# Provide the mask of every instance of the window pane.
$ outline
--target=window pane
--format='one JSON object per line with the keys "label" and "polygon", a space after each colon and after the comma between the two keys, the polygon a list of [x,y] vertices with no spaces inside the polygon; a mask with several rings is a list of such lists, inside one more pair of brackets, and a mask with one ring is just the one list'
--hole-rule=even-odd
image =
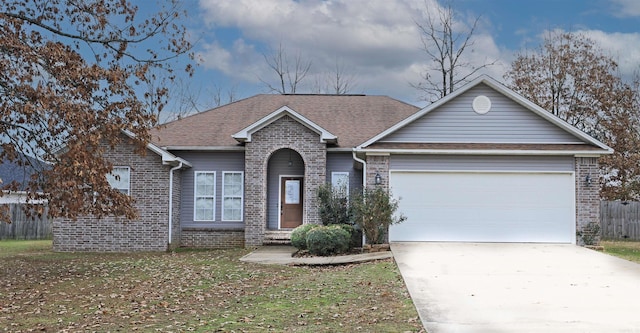
{"label": "window pane", "polygon": [[222,219],[226,221],[242,221],[243,199],[243,172],[225,172],[224,175],[223,202],[222,200],[223,208],[223,214]]}
{"label": "window pane", "polygon": [[196,203],[196,220],[214,220],[214,206],[215,200],[212,198],[196,198],[195,205]]}
{"label": "window pane", "polygon": [[196,196],[211,196],[215,195],[215,173],[196,173]]}
{"label": "window pane", "polygon": [[332,186],[336,191],[336,192],[346,196],[347,194],[348,196],[349,188],[349,173],[345,172],[334,172],[336,173],[332,173]]}
{"label": "window pane", "polygon": [[242,206],[242,200],[239,198],[224,198],[224,220],[242,220],[241,214],[242,210],[241,204]]}
{"label": "window pane", "polygon": [[111,173],[106,175],[107,180],[111,187],[120,191],[126,194],[130,193],[129,192],[130,182],[130,169],[127,167],[114,167]]}
{"label": "window pane", "polygon": [[241,196],[242,190],[242,173],[225,173],[224,184],[224,196]]}

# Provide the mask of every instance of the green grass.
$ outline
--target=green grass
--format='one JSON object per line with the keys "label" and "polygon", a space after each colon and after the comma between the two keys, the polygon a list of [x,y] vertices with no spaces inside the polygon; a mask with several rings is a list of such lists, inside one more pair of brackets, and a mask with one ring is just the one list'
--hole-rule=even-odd
{"label": "green grass", "polygon": [[325,267],[296,267],[242,263],[238,259],[248,251],[241,249],[210,251],[180,251],[173,253],[123,253],[111,254],[89,253],[52,253],[50,241],[1,241],[0,246],[0,301],[0,331],[127,331],[266,332],[424,332],[394,261],[388,260],[352,265]]}
{"label": "green grass", "polygon": [[20,254],[20,255],[51,251],[52,245],[52,240],[0,240],[0,258],[14,256]]}
{"label": "green grass", "polygon": [[636,241],[602,241],[601,244],[604,248],[604,252],[624,259],[640,263],[640,242]]}

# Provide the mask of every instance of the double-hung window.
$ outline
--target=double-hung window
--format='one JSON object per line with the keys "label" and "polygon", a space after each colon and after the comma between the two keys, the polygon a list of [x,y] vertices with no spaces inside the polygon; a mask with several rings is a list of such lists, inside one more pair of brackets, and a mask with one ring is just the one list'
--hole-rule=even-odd
{"label": "double-hung window", "polygon": [[194,178],[194,196],[195,200],[194,207],[194,221],[215,221],[215,216],[216,172],[204,172],[195,172]]}
{"label": "double-hung window", "polygon": [[243,172],[223,172],[223,189],[222,198],[223,196],[222,205],[222,221],[243,221]]}
{"label": "double-hung window", "polygon": [[331,172],[331,178],[332,188],[334,189],[335,193],[339,194],[344,197],[349,197],[349,172]]}
{"label": "double-hung window", "polygon": [[112,168],[112,172],[106,175],[107,180],[111,187],[118,190],[123,193],[129,195],[130,193],[130,168],[123,166],[116,166]]}

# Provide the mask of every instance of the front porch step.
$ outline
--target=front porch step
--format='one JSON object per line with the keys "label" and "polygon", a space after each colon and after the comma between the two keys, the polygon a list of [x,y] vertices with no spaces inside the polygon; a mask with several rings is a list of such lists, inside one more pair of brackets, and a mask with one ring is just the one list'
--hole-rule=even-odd
{"label": "front porch step", "polygon": [[265,233],[263,243],[265,245],[287,245],[291,244],[291,230],[266,230]]}

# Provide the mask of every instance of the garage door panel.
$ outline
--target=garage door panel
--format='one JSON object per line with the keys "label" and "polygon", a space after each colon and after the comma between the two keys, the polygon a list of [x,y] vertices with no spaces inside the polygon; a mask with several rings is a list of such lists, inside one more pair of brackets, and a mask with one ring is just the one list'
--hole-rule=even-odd
{"label": "garage door panel", "polygon": [[390,241],[468,241],[493,242],[573,242],[573,224],[575,220],[573,175],[569,173],[523,173],[407,172],[391,172],[391,184],[394,195],[400,198],[399,210],[409,218],[404,223],[390,227]]}

